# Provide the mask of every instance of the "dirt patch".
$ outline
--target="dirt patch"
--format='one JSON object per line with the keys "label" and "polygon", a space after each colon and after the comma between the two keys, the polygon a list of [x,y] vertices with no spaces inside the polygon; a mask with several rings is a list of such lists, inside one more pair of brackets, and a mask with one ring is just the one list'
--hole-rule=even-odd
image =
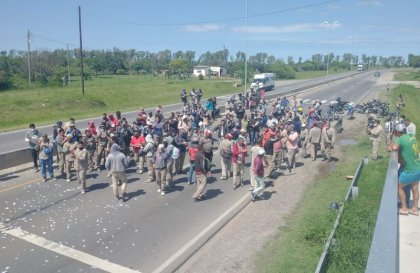
{"label": "dirt patch", "polygon": [[[298,206],[306,189],[318,179],[326,176],[335,169],[342,155],[340,144],[341,140],[357,139],[366,126],[366,115],[355,115],[355,120],[343,122],[344,132],[337,135],[337,143],[331,156],[339,160],[328,162],[320,160],[314,161],[308,159],[302,159],[298,156],[297,161],[304,164],[294,170],[292,174],[285,172],[276,180],[274,188],[265,188],[266,196],[272,196],[267,200],[251,203],[243,210],[189,259],[177,272],[186,272],[190,273],[201,272],[235,272],[248,273],[255,272],[254,263],[255,254],[260,251],[265,241],[281,238],[282,234],[277,230],[287,225],[287,218],[291,216]],[[365,97],[366,101],[378,97],[378,92],[373,92]]]}

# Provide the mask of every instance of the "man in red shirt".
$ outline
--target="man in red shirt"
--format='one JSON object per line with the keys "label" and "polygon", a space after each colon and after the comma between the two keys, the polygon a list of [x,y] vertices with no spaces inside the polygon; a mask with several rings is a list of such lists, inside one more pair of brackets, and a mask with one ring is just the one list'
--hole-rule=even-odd
{"label": "man in red shirt", "polygon": [[130,143],[130,147],[132,148],[136,165],[138,169],[137,170],[138,173],[143,173],[144,167],[144,155],[142,152],[142,148],[144,147],[145,143],[145,138],[138,132],[140,131],[135,131],[134,134],[131,139]]}
{"label": "man in red shirt", "polygon": [[243,184],[243,177],[244,171],[245,161],[247,154],[247,148],[245,143],[245,139],[241,136],[239,136],[237,142],[233,144],[232,148],[232,152],[233,174],[233,190],[234,190],[238,187]]}
{"label": "man in red shirt", "polygon": [[263,148],[262,148],[258,151],[258,155],[254,160],[253,169],[255,176],[256,182],[255,189],[250,193],[252,202],[253,201],[257,200],[255,199],[260,199],[259,194],[263,191],[265,187],[264,174],[264,158],[265,152]]}

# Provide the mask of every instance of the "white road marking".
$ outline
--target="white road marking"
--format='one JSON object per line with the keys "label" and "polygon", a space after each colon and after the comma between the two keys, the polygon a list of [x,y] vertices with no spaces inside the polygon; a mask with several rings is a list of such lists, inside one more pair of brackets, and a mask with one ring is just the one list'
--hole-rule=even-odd
{"label": "white road marking", "polygon": [[125,267],[119,265],[106,260],[101,259],[92,255],[82,252],[73,248],[62,245],[49,240],[31,233],[25,231],[19,228],[13,228],[9,229],[5,228],[1,222],[0,225],[0,232],[2,232],[18,238],[38,246],[70,258],[105,271],[115,273],[115,272],[122,273],[137,273],[141,272]]}
{"label": "white road marking", "polygon": [[313,100],[310,99],[306,99],[302,102],[307,103],[311,101]]}
{"label": "white road marking", "polygon": [[206,235],[207,231],[208,232],[218,224],[230,213],[240,205],[246,198],[250,199],[249,193],[245,195],[235,203],[235,204],[222,214],[214,221],[198,234],[186,244],[176,252],[167,260],[158,267],[151,273],[159,273],[161,272],[172,263],[185,252],[197,242]]}

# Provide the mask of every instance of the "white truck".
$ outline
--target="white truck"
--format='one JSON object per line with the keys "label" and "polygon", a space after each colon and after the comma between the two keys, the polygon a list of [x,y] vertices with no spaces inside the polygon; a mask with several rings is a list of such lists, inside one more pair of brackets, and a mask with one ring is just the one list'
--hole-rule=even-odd
{"label": "white truck", "polygon": [[357,71],[364,71],[365,69],[364,65],[362,64],[358,64],[357,69]]}
{"label": "white truck", "polygon": [[251,88],[255,90],[255,89],[259,90],[264,89],[265,91],[269,91],[273,89],[275,85],[274,79],[275,75],[274,73],[258,73],[260,74],[255,74],[253,80],[251,84]]}

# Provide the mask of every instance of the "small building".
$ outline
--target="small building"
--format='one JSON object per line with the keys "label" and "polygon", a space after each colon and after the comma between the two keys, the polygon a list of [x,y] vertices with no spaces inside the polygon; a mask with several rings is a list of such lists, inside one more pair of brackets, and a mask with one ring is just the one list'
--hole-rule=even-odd
{"label": "small building", "polygon": [[213,67],[207,66],[195,66],[193,69],[193,75],[197,77],[200,75],[204,76],[205,77],[214,76],[219,77],[223,77],[227,76],[227,69],[222,67],[216,66],[211,66]]}

